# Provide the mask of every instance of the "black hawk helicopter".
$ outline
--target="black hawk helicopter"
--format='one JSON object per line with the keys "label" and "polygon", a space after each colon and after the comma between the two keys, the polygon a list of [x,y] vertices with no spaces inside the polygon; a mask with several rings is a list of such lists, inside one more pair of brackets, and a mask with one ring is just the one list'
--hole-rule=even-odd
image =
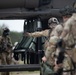
{"label": "black hawk helicopter", "polygon": [[[31,32],[40,31],[45,29],[48,28],[47,22],[48,24],[48,19],[51,17],[57,17],[61,22],[62,20],[62,16],[60,12],[58,11],[61,9],[68,5],[68,6],[72,6],[76,1],[74,0],[0,0],[0,19],[3,20],[18,19],[22,19],[26,20],[24,22],[24,32]],[[25,60],[27,57],[27,64],[39,64],[41,62],[41,58],[44,54],[43,47],[44,41],[45,43],[45,39],[44,37],[34,38],[30,37],[29,39],[29,37],[25,37],[23,36],[21,40],[17,45],[14,50],[14,52],[17,56],[19,52],[20,53],[21,53],[25,54],[23,56],[24,63],[26,62]],[[18,59],[18,55],[17,57],[15,56],[16,59]],[[24,51],[21,50],[24,49]]]}

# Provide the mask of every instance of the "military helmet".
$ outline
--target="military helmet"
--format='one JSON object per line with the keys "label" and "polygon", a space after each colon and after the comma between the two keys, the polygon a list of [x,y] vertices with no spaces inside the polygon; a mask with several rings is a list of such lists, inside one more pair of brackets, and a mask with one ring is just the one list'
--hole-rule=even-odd
{"label": "military helmet", "polygon": [[6,27],[2,30],[5,32],[9,32],[10,31],[9,28]]}
{"label": "military helmet", "polygon": [[3,29],[3,35],[5,36],[9,35],[10,30],[6,27]]}
{"label": "military helmet", "polygon": [[59,13],[60,12],[62,16],[65,16],[72,15],[73,11],[74,13],[74,8],[70,6],[67,6],[65,7],[61,9],[60,9]]}
{"label": "military helmet", "polygon": [[53,17],[48,20],[48,24],[54,23],[59,24],[59,20],[58,22],[57,18]]}

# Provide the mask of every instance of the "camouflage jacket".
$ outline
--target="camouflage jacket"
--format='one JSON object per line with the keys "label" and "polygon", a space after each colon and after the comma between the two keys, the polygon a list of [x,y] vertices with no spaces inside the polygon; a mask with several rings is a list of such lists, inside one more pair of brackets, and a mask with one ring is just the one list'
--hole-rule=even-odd
{"label": "camouflage jacket", "polygon": [[0,50],[1,52],[5,51],[9,52],[12,48],[12,43],[10,37],[7,36],[7,37],[0,36]]}

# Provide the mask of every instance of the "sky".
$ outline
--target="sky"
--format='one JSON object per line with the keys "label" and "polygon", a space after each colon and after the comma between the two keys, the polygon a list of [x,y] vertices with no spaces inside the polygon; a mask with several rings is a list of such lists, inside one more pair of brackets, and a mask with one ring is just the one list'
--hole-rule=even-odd
{"label": "sky", "polygon": [[0,25],[1,27],[4,23],[10,30],[11,31],[23,32],[23,30],[24,20],[0,20]]}

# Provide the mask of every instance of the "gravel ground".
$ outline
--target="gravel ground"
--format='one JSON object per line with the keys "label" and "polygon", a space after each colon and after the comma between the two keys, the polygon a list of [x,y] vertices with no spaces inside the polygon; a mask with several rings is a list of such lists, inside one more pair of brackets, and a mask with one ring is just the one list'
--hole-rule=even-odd
{"label": "gravel ground", "polygon": [[38,72],[10,72],[10,75],[40,75],[40,74],[39,70]]}
{"label": "gravel ground", "polygon": [[[40,75],[40,72],[38,71],[20,71],[16,72],[10,72],[10,75]],[[19,64],[23,64],[24,62],[20,60],[19,59]]]}

